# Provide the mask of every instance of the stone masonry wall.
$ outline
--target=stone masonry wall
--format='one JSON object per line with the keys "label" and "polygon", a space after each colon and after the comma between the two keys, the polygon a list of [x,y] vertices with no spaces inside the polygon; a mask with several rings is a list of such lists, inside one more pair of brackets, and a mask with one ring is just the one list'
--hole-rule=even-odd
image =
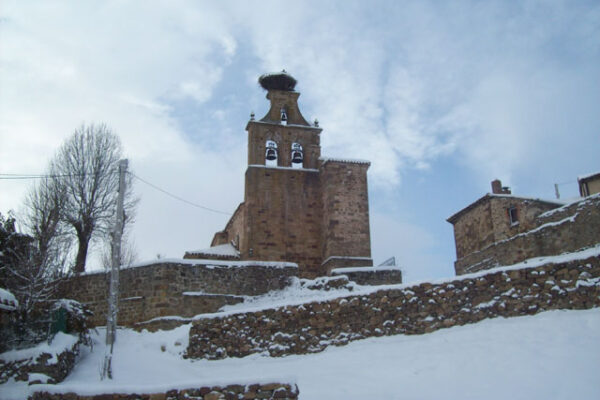
{"label": "stone masonry wall", "polygon": [[243,241],[244,241],[246,211],[245,204],[243,201],[238,207],[228,222],[224,230],[219,232],[216,232],[211,243],[211,247],[229,243],[234,240],[239,250]]}
{"label": "stone masonry wall", "polygon": [[204,400],[225,400],[248,399],[271,399],[292,400],[298,398],[299,392],[297,385],[293,384],[273,383],[261,384],[241,385],[235,384],[223,386],[204,386],[199,388],[185,389],[177,389],[171,390],[165,393],[141,394],[136,393],[124,394],[113,393],[109,394],[93,395],[85,396],[74,393],[59,393],[37,392],[28,398],[32,400],[140,400],[187,400],[191,399]]}
{"label": "stone masonry wall", "polygon": [[490,200],[478,202],[469,212],[469,218],[461,218],[454,223],[454,235],[457,259],[461,259],[466,255],[471,253],[477,250],[491,245],[495,239],[491,217],[491,209]]}
{"label": "stone masonry wall", "polygon": [[277,166],[282,167],[291,167],[291,147],[292,143],[299,143],[303,148],[304,159],[303,160],[303,168],[308,169],[317,169],[320,155],[320,135],[321,129],[304,126],[296,126],[257,122],[250,121],[247,126],[248,134],[248,165],[265,165],[266,140],[271,140],[277,143],[277,151],[278,155]]}
{"label": "stone masonry wall", "polygon": [[[457,259],[458,260],[470,254],[485,248],[501,240],[532,229],[537,226],[537,216],[543,212],[559,207],[555,204],[510,196],[494,195],[486,195],[475,203],[467,214],[463,215],[453,222]],[[516,208],[519,221],[519,224],[511,224],[507,209],[512,207]]]}
{"label": "stone masonry wall", "polygon": [[240,250],[242,259],[285,261],[298,263],[300,277],[315,277],[320,275],[321,253],[321,201],[318,171],[286,168],[268,168],[257,166],[249,166],[246,172],[246,191],[245,198],[247,231],[245,243]]}
{"label": "stone masonry wall", "polygon": [[348,279],[361,285],[375,285],[398,284],[402,283],[402,270],[396,267],[392,268],[388,267],[361,267],[357,268],[338,268],[331,271],[333,276],[346,275]]}
{"label": "stone masonry wall", "polygon": [[[560,204],[549,203],[544,201],[525,199],[510,196],[506,197],[500,196],[494,196],[491,200],[491,218],[494,228],[494,242],[504,240],[517,234],[526,232],[538,226],[537,216],[547,211],[558,208]],[[518,224],[511,224],[508,210],[512,207],[516,208],[517,212]]]}
{"label": "stone masonry wall", "polygon": [[331,269],[338,266],[327,261],[340,260],[340,256],[347,258],[357,257],[361,259],[360,266],[372,266],[371,254],[367,178],[368,162],[345,162],[329,160],[325,160],[320,169],[320,176],[323,200],[322,225],[322,250],[325,274],[329,273]]}
{"label": "stone masonry wall", "polygon": [[331,300],[196,320],[191,328],[187,357],[192,358],[219,359],[227,357],[242,357],[254,353],[266,353],[273,356],[319,352],[331,345],[343,345],[354,340],[375,336],[427,333],[443,328],[477,322],[486,318],[530,315],[553,309],[586,309],[600,306],[600,256],[596,255],[587,259],[526,269],[500,270],[476,274],[436,284],[424,283],[408,287],[394,287],[365,294],[352,295]]}
{"label": "stone masonry wall", "polygon": [[571,252],[600,243],[600,194],[566,206],[540,214],[536,219],[533,229],[517,234],[510,238],[493,243],[479,251],[458,259],[455,263],[455,268],[457,275],[492,268],[499,265],[511,265],[530,258],[545,256],[556,255],[566,252]]}
{"label": "stone masonry wall", "polygon": [[[118,324],[131,326],[137,323],[158,317],[174,315],[187,317],[206,312],[213,312],[223,305],[242,301],[240,295],[256,295],[284,288],[289,284],[289,278],[297,275],[297,267],[292,264],[275,263],[269,266],[263,263],[211,261],[207,266],[205,261],[187,262],[179,262],[166,261],[159,263],[120,270],[120,290]],[[110,274],[102,272],[76,276],[66,282],[62,288],[62,296],[76,300],[87,305],[94,313],[91,326],[106,325],[107,299]]]}

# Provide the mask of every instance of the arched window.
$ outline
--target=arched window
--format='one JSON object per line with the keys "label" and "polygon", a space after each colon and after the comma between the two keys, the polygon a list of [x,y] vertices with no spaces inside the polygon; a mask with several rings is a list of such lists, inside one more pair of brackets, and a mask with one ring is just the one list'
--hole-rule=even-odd
{"label": "arched window", "polygon": [[292,168],[302,168],[303,166],[303,150],[302,146],[298,143],[292,143],[291,148],[291,164]]}
{"label": "arched window", "polygon": [[265,165],[270,166],[277,166],[278,155],[277,150],[277,143],[271,140],[267,140],[266,142],[265,161]]}
{"label": "arched window", "polygon": [[284,108],[286,107],[282,107],[280,111],[281,124],[286,125],[287,125],[288,118],[286,109]]}

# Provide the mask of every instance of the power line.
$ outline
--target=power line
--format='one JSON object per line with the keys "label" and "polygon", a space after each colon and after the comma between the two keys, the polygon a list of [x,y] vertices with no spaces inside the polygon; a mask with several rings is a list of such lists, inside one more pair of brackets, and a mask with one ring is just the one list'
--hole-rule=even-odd
{"label": "power line", "polygon": [[[20,174],[0,173],[0,180],[29,180],[34,179],[57,178],[84,176],[88,174],[56,174],[52,175],[48,174]],[[153,188],[175,199],[183,202],[189,205],[205,210],[229,216],[232,214],[200,205],[173,194],[130,172],[128,174]]]}
{"label": "power line", "polygon": [[37,179],[58,178],[71,177],[84,176],[89,174],[52,174],[54,175],[46,174],[6,174],[0,173],[0,180],[15,180],[22,179],[20,180],[31,179]]}
{"label": "power line", "polygon": [[231,216],[231,213],[229,213],[214,209],[197,204],[180,197],[169,192],[149,182],[130,172],[128,172],[131,176],[137,179],[151,187],[175,199],[183,202],[187,204],[204,210],[213,212],[229,216]]}

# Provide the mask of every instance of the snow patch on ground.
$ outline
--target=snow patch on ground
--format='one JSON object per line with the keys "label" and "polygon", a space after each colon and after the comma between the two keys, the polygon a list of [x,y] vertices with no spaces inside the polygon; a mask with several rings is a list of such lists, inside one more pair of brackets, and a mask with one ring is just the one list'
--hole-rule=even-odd
{"label": "snow patch on ground", "polygon": [[99,372],[104,352],[104,332],[94,336],[94,352],[88,350],[71,375],[62,384],[29,386],[12,381],[0,387],[4,399],[23,399],[35,390],[67,392],[72,391],[85,395],[116,392],[125,393],[157,393],[173,388],[185,388],[236,383],[294,382],[298,384],[302,399],[362,399],[367,398],[404,399],[547,399],[600,398],[597,370],[600,360],[600,308],[582,311],[551,311],[528,317],[488,319],[477,324],[450,328],[423,335],[379,337],[356,341],[341,347],[331,347],[318,354],[272,358],[255,354],[245,358],[214,361],[181,359],[181,354],[187,346],[188,324],[171,331],[151,333],[119,329],[113,359],[114,379],[101,381]]}

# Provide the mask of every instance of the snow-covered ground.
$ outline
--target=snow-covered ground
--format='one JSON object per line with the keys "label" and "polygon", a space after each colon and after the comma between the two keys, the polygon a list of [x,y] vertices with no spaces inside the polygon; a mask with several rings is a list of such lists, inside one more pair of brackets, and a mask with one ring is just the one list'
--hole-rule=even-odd
{"label": "snow-covered ground", "polygon": [[129,330],[119,330],[113,363],[115,379],[111,381],[100,381],[100,370],[104,352],[103,333],[95,337],[94,352],[86,352],[73,373],[60,385],[30,387],[12,382],[0,387],[0,398],[5,399],[23,399],[32,390],[48,390],[73,391],[83,394],[122,392],[153,393],[172,388],[231,383],[290,381],[298,383],[301,399],[361,399],[370,398],[393,399],[553,399],[600,398],[600,383],[598,372],[600,361],[600,308],[583,311],[551,311],[528,317],[486,320],[477,324],[451,328],[424,335],[374,338],[354,342],[346,346],[330,348],[319,354],[276,358],[254,355],[241,359],[229,359],[218,361],[194,361],[181,359],[180,353],[186,348],[189,325],[171,331],[152,333],[139,333]]}

